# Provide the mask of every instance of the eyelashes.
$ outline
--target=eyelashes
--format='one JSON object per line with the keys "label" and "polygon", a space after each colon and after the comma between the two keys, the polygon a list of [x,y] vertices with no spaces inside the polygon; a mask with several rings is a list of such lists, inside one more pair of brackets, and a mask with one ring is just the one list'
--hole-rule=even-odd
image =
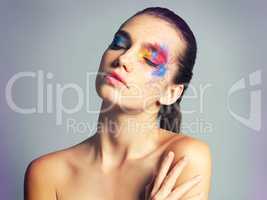
{"label": "eyelashes", "polygon": [[149,59],[145,57],[142,59],[144,59],[146,63],[154,67],[158,67],[160,65],[155,63],[154,63]]}

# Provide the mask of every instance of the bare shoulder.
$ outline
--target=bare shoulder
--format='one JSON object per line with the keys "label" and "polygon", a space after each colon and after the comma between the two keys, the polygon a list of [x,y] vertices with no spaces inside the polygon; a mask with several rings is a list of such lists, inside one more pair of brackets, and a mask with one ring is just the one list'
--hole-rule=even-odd
{"label": "bare shoulder", "polygon": [[[52,176],[55,178],[57,177],[53,176],[58,174],[58,172],[63,173],[67,168],[67,160],[66,158],[67,150],[59,150],[61,151],[57,151],[46,154],[32,160],[27,167],[25,175],[32,175],[32,174],[40,176]],[[60,175],[59,173],[58,177]]]}
{"label": "bare shoulder", "polygon": [[170,144],[167,149],[169,151],[174,151],[177,155],[176,157],[180,155],[181,156],[201,156],[201,159],[205,158],[209,158],[211,155],[211,153],[209,145],[204,141],[197,138],[192,137],[184,134],[178,134],[180,135],[176,137],[180,139],[175,140],[171,143]]}
{"label": "bare shoulder", "polygon": [[175,162],[177,162],[185,156],[188,160],[188,166],[187,166],[185,171],[190,172],[191,176],[197,175],[201,175],[209,177],[211,173],[211,150],[209,144],[202,140],[183,134],[179,134],[179,135],[175,137],[179,138],[176,140],[174,139],[168,146],[165,150],[166,155],[169,151],[173,151],[175,154]]}
{"label": "bare shoulder", "polygon": [[32,200],[36,199],[41,200],[46,199],[57,200],[57,185],[61,182],[67,177],[70,177],[74,170],[73,165],[74,147],[70,148],[64,149],[46,154],[39,157],[31,161],[28,165],[25,172],[24,181],[24,194],[25,200]]}
{"label": "bare shoulder", "polygon": [[196,159],[200,158],[199,159],[203,160],[204,158],[209,159],[211,158],[211,153],[210,149],[209,144],[204,141],[197,138],[195,138],[183,133],[178,134],[167,130],[161,129],[161,132],[162,138],[166,138],[164,140],[168,141],[167,143],[168,145],[164,149],[163,156],[167,155],[169,151],[173,151],[175,154],[175,158],[178,160],[185,156]]}
{"label": "bare shoulder", "polygon": [[187,164],[183,170],[176,184],[177,186],[181,184],[198,175],[202,175],[202,179],[201,183],[194,187],[187,197],[191,195],[199,193],[204,191],[205,197],[204,199],[208,199],[208,194],[210,189],[211,175],[212,166],[211,165],[211,151],[209,145],[205,142],[199,139],[183,134],[177,134],[179,139],[175,140],[169,144],[165,151],[166,155],[169,151],[173,151],[175,155],[175,160],[173,165],[181,160],[181,158],[185,156],[188,160]]}

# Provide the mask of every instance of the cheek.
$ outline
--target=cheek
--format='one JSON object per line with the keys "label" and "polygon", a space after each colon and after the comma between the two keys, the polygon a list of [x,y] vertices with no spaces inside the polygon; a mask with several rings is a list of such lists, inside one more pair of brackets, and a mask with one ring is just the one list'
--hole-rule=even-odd
{"label": "cheek", "polygon": [[167,69],[165,65],[161,65],[163,66],[159,66],[157,69],[151,70],[149,70],[146,74],[146,84],[153,84],[155,83],[164,81],[166,77],[167,71]]}
{"label": "cheek", "polygon": [[166,73],[167,69],[165,65],[161,65],[157,68],[159,69],[157,69],[151,73],[151,76],[159,77],[163,77]]}
{"label": "cheek", "polygon": [[101,65],[102,67],[109,66],[110,66],[112,62],[117,58],[115,57],[118,57],[117,53],[112,53],[111,51],[107,50],[103,53],[101,60]]}
{"label": "cheek", "polygon": [[164,85],[165,83],[166,85],[166,83],[165,79],[161,78],[160,78],[157,76],[152,76],[151,73],[146,76],[149,78],[147,78],[145,83],[144,84],[143,91],[148,94],[151,94],[158,95],[163,91]]}
{"label": "cheek", "polygon": [[153,80],[155,81],[151,81],[146,84],[143,91],[144,91],[143,99],[142,100],[146,106],[152,105],[152,104],[156,103],[157,100],[159,100],[162,93],[163,88],[159,80],[157,81]]}
{"label": "cheek", "polygon": [[152,81],[156,80],[160,78],[163,78],[167,70],[168,69],[164,66],[166,65],[158,66],[157,68],[155,67],[149,66],[144,62],[146,61],[140,61],[139,59],[139,62],[137,64],[138,67],[136,68],[146,77],[144,78],[148,81],[152,80]]}

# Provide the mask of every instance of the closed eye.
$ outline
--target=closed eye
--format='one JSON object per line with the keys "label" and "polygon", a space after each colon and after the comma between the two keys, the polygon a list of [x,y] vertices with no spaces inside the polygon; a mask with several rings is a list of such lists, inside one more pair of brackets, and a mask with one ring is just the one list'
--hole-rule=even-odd
{"label": "closed eye", "polygon": [[112,42],[109,46],[109,48],[110,48],[114,50],[123,49],[127,49],[129,45],[127,41],[127,39],[120,35],[115,35],[115,36]]}
{"label": "closed eye", "polygon": [[145,57],[144,56],[144,61],[145,59],[146,63],[154,67],[157,67],[159,65],[152,62],[152,61]]}

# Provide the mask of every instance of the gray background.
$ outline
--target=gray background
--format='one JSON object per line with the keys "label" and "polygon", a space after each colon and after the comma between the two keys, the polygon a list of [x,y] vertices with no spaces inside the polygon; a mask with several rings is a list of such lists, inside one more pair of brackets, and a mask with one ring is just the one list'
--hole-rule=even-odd
{"label": "gray background", "polygon": [[[7,104],[5,96],[5,88],[8,81],[15,73],[27,71],[36,72],[42,69],[45,73],[50,72],[54,75],[53,80],[45,80],[54,86],[58,84],[76,83],[86,92],[86,72],[96,72],[103,52],[111,40],[116,30],[122,22],[137,11],[149,6],[161,6],[170,8],[187,21],[195,34],[198,42],[199,50],[192,83],[194,89],[188,90],[182,102],[183,111],[193,110],[192,114],[184,113],[183,118],[183,131],[187,134],[202,139],[210,144],[213,158],[213,172],[210,199],[215,200],[236,200],[257,199],[261,200],[267,197],[266,189],[265,172],[267,162],[264,154],[266,142],[265,111],[264,76],[266,52],[266,2],[258,0],[252,1],[210,1],[135,1],[67,1],[8,0],[0,0],[0,23],[1,27],[0,36],[0,87],[1,91],[0,106],[0,129],[1,133],[0,150],[1,169],[0,174],[0,185],[1,199],[23,199],[23,178],[26,167],[31,160],[41,155],[73,145],[92,135],[94,131],[73,131],[67,129],[67,119],[73,119],[82,124],[89,123],[93,126],[97,119],[98,113],[87,113],[85,104],[79,112],[72,114],[63,114],[63,124],[56,125],[56,112],[25,115],[13,112]],[[257,90],[261,92],[262,109],[257,120],[262,122],[261,126],[257,131],[236,119],[230,114],[227,102],[227,95],[231,87],[243,77],[248,85],[248,75],[258,70],[262,78],[261,84],[241,90],[232,95],[230,103],[232,110],[239,115],[248,118],[250,111],[250,91]],[[36,79],[27,78],[14,86],[13,92],[16,103],[22,107],[29,107],[36,104],[37,100],[36,85]],[[101,102],[94,89],[94,79],[89,82],[90,88],[90,108],[98,111]],[[71,108],[76,104],[77,98],[73,91],[64,93],[64,105]],[[201,100],[200,87],[208,86]]]}

